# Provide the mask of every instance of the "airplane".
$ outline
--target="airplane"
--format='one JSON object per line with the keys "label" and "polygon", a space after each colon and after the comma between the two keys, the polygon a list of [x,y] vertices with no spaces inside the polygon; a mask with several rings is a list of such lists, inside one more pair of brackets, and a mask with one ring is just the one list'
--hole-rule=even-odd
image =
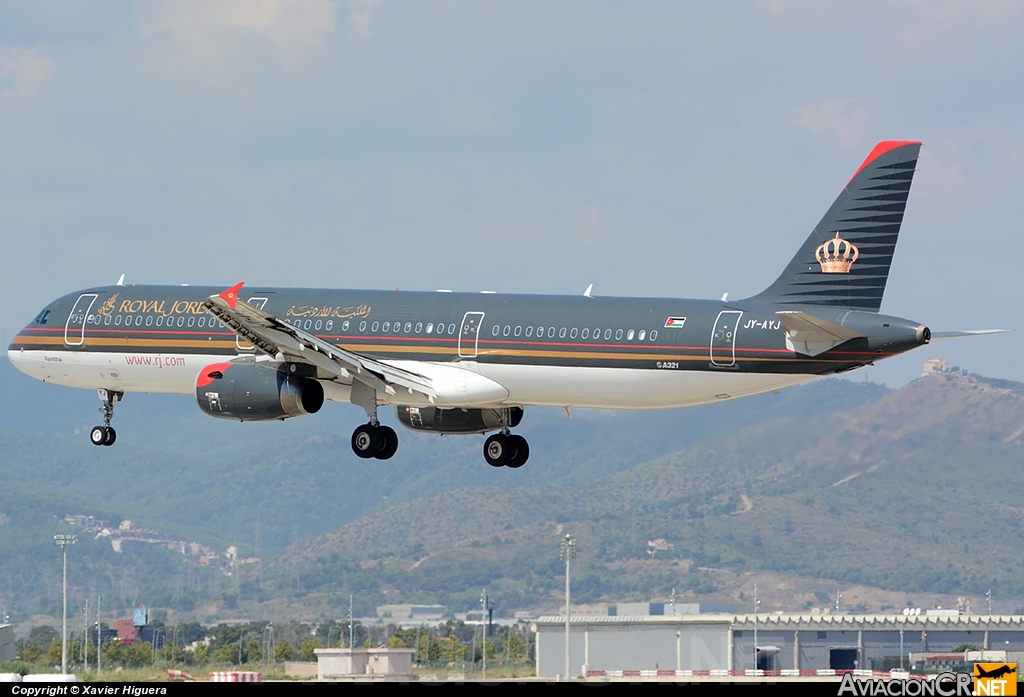
{"label": "airplane", "polygon": [[529,406],[617,409],[653,409],[691,406],[762,393],[859,368],[929,343],[933,338],[1000,332],[996,330],[933,333],[924,323],[878,314],[921,145],[919,141],[882,141],[870,153],[775,282],[759,294],[740,300],[706,300],[593,296],[590,288],[579,296],[247,287],[240,283],[229,288],[141,285],[116,284],[72,292],[48,304],[11,342],[7,355],[19,370],[44,382],[98,390],[104,422],[90,431],[91,443],[110,447],[117,437],[111,422],[116,404],[129,392],[193,393],[201,410],[214,417],[244,421],[276,420],[317,413],[326,401],[351,403],[364,408],[368,419],[351,434],[356,456],[386,460],[398,450],[398,434],[378,420],[378,408],[394,406],[399,422],[408,429],[445,434],[485,434],[484,459],[492,467],[520,468],[530,456],[527,440],[512,432]]}

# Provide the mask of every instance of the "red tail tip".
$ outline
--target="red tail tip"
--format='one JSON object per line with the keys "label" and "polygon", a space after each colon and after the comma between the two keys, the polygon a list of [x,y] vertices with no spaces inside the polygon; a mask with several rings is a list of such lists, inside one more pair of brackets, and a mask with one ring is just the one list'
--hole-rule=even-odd
{"label": "red tail tip", "polygon": [[231,310],[235,310],[239,292],[245,282],[243,281],[228,289],[221,293],[219,296],[226,301]]}

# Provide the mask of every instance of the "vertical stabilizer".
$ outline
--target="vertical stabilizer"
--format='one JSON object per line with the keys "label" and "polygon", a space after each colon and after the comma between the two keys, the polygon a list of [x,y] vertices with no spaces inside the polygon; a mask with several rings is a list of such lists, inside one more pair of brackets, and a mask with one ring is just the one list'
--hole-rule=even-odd
{"label": "vertical stabilizer", "polygon": [[876,312],[880,307],[921,145],[919,141],[882,141],[873,149],[778,279],[767,289],[749,300],[786,305],[829,305]]}

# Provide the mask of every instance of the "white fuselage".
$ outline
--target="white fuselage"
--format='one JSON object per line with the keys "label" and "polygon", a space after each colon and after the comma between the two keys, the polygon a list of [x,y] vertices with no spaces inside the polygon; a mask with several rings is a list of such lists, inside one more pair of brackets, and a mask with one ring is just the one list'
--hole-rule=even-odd
{"label": "white fuselage", "polygon": [[[625,409],[652,409],[690,406],[765,392],[813,380],[817,375],[611,368],[505,364],[468,361],[449,363],[389,360],[390,364],[431,377],[439,387],[437,407],[476,407],[509,405]],[[231,359],[225,355],[75,351],[65,347],[59,350],[8,350],[9,359],[18,370],[41,381],[72,387],[130,392],[194,394],[197,375],[204,367]],[[395,395],[377,394],[381,404],[419,406],[426,404],[421,395],[399,391]],[[326,399],[338,402],[350,402],[350,385],[323,380]],[[237,356],[253,361],[252,353]]]}

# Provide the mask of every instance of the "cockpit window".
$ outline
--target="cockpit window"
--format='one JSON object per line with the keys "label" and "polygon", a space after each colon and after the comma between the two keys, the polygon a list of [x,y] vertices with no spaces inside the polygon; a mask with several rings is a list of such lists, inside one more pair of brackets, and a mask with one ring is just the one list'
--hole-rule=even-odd
{"label": "cockpit window", "polygon": [[46,324],[51,313],[51,310],[47,309],[40,312],[38,316],[35,318],[34,322],[38,324]]}

